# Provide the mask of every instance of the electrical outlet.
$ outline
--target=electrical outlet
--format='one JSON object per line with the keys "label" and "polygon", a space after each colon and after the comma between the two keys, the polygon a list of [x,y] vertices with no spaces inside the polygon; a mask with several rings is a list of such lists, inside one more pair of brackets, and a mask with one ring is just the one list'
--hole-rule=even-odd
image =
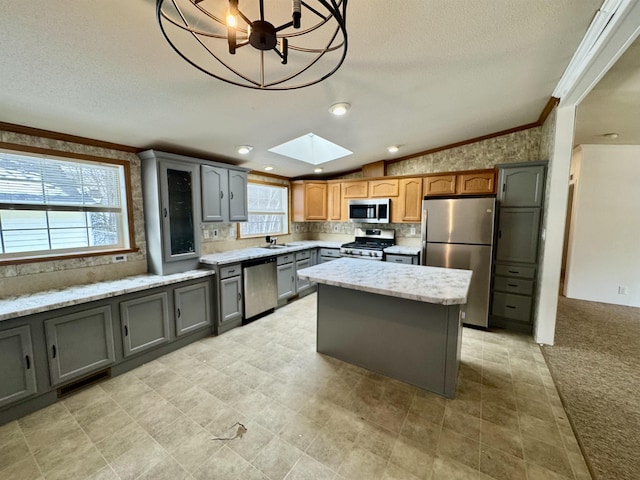
{"label": "electrical outlet", "polygon": [[623,295],[627,295],[628,293],[628,287],[626,286],[619,286],[618,289],[618,294]]}
{"label": "electrical outlet", "polygon": [[333,225],[333,232],[339,232],[339,225]]}
{"label": "electrical outlet", "polygon": [[218,229],[214,229],[213,232],[213,238],[216,239],[218,238],[219,233]]}
{"label": "electrical outlet", "polygon": [[209,230],[205,229],[203,231],[203,235],[204,239],[209,239],[210,235],[210,234]]}
{"label": "electrical outlet", "polygon": [[417,228],[414,227],[410,228],[410,233],[411,235],[415,235],[416,233],[416,229]]}
{"label": "electrical outlet", "polygon": [[127,259],[127,255],[125,254],[121,254],[119,255],[114,255],[112,258],[112,262],[115,263],[125,262]]}
{"label": "electrical outlet", "polygon": [[301,225],[297,224],[295,226],[295,230],[297,233],[300,229],[300,226]]}

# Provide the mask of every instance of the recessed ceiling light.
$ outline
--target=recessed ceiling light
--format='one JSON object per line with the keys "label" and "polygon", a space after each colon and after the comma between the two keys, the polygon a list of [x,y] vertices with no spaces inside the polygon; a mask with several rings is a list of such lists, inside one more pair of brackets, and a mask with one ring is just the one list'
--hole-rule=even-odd
{"label": "recessed ceiling light", "polygon": [[614,132],[610,133],[607,133],[603,135],[602,136],[607,139],[614,140],[619,138],[619,134]]}
{"label": "recessed ceiling light", "polygon": [[242,155],[245,155],[252,151],[253,147],[249,145],[242,145],[236,147],[237,152]]}
{"label": "recessed ceiling light", "polygon": [[319,173],[323,171],[323,169],[321,168],[315,168],[314,171],[315,173]]}
{"label": "recessed ceiling light", "polygon": [[387,147],[387,151],[392,154],[397,153],[399,151],[399,147],[394,145],[392,146]]}
{"label": "recessed ceiling light", "polygon": [[266,171],[270,171],[274,169],[274,167],[270,165],[268,165],[264,167],[265,172]]}
{"label": "recessed ceiling light", "polygon": [[336,116],[341,116],[345,115],[350,108],[350,103],[346,103],[342,102],[344,103],[337,103],[333,105],[329,108],[329,112]]}

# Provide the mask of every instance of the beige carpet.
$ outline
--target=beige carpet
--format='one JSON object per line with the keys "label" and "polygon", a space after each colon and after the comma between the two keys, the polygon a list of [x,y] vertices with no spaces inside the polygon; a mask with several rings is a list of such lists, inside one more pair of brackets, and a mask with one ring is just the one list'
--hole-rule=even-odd
{"label": "beige carpet", "polygon": [[555,345],[542,348],[550,370],[594,476],[597,480],[640,480],[640,308],[627,307],[569,299],[561,296],[559,300]]}

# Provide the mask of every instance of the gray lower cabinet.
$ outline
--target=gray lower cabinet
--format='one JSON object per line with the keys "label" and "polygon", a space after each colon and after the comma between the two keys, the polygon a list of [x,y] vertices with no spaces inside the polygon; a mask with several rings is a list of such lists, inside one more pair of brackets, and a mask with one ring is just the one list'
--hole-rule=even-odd
{"label": "gray lower cabinet", "polygon": [[326,248],[324,247],[319,249],[318,259],[318,263],[324,263],[340,258],[340,252],[339,248]]}
{"label": "gray lower cabinet", "polygon": [[219,273],[220,278],[219,283],[219,296],[220,306],[219,319],[217,327],[217,333],[219,334],[242,323],[243,311],[243,292],[242,269],[240,264],[237,264],[220,268]]}
{"label": "gray lower cabinet", "polygon": [[296,273],[295,275],[296,268],[294,260],[294,255],[292,253],[285,255],[278,256],[277,262],[278,266],[276,267],[278,280],[278,301],[282,300],[286,300],[296,294]]}
{"label": "gray lower cabinet", "polygon": [[407,264],[419,265],[419,255],[413,255],[391,254],[385,254],[385,261],[394,263]]}
{"label": "gray lower cabinet", "polygon": [[30,327],[26,325],[0,332],[0,407],[4,406],[30,396],[37,392],[36,378]]}
{"label": "gray lower cabinet", "polygon": [[170,341],[168,298],[166,291],[122,302],[120,302],[120,309],[123,343],[123,352],[125,357],[139,353]]}
{"label": "gray lower cabinet", "polygon": [[183,287],[179,287],[174,290],[174,311],[176,323],[176,335],[179,336],[189,333],[197,329],[211,325],[211,307],[209,281],[195,284]]}
{"label": "gray lower cabinet", "polygon": [[295,274],[296,291],[298,294],[306,292],[312,288],[312,283],[307,279],[300,279],[297,275],[297,271],[312,266],[311,254],[310,250],[304,250],[306,251],[296,252],[295,257],[295,264],[296,276]]}
{"label": "gray lower cabinet", "polygon": [[111,309],[109,305],[103,306],[53,318],[44,322],[46,340],[48,351],[50,376],[52,386],[60,385],[110,365],[115,362],[114,343],[112,324]]}

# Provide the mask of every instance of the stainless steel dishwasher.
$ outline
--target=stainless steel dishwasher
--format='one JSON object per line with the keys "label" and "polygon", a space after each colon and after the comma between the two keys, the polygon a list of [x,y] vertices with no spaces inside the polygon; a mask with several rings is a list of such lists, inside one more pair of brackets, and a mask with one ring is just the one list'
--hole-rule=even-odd
{"label": "stainless steel dishwasher", "polygon": [[243,270],[244,286],[244,303],[245,323],[260,315],[272,310],[277,306],[278,300],[277,280],[276,257],[269,257],[245,262],[242,264]]}

